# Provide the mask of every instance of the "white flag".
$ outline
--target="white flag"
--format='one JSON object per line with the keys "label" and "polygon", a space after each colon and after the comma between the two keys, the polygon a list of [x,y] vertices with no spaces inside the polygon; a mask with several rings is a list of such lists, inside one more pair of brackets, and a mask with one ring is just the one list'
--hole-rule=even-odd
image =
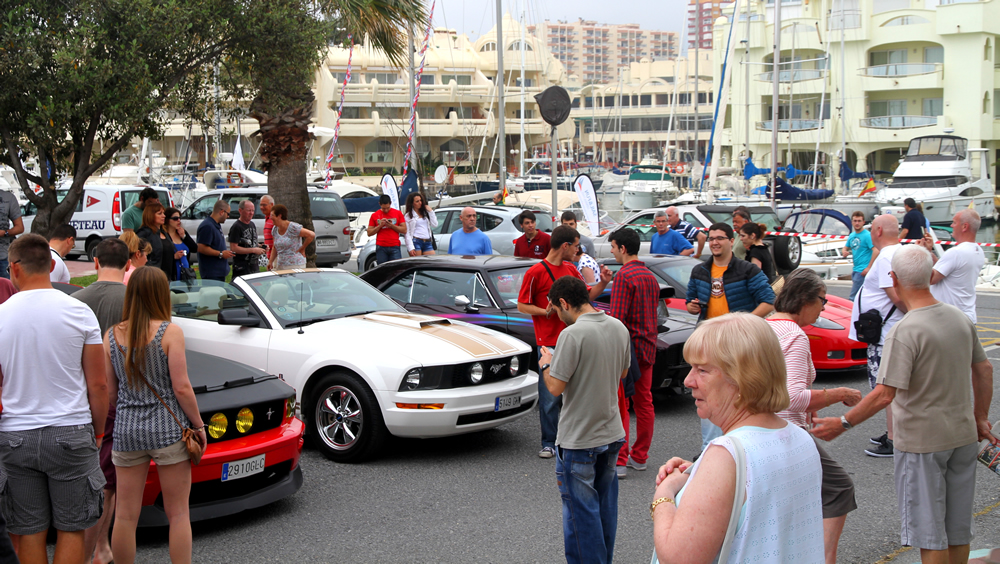
{"label": "white flag", "polygon": [[233,153],[233,157],[231,163],[231,168],[235,170],[243,170],[246,168],[241,148],[240,138],[238,135],[236,142]]}

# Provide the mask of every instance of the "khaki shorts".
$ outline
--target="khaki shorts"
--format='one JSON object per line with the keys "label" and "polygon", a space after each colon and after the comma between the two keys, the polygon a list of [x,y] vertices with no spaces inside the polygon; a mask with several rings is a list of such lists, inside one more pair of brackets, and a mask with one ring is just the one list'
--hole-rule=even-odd
{"label": "khaki shorts", "polygon": [[190,460],[190,455],[183,440],[162,448],[133,451],[112,451],[112,462],[117,467],[129,467],[146,464],[151,460],[160,466],[167,466]]}

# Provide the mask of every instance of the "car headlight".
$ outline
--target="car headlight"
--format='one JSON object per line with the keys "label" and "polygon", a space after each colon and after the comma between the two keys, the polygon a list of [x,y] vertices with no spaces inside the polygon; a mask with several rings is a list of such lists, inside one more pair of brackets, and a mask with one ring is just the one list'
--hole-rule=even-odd
{"label": "car headlight", "polygon": [[285,399],[284,415],[284,419],[286,422],[292,419],[295,415],[296,398],[294,395]]}
{"label": "car headlight", "polygon": [[469,379],[471,383],[475,385],[481,383],[483,378],[484,373],[483,366],[477,362],[470,367],[469,372]]}
{"label": "car headlight", "polygon": [[520,364],[519,358],[515,356],[511,358],[510,364],[509,369],[510,367],[510,372],[512,376],[516,376],[519,372]]}
{"label": "car headlight", "polygon": [[225,435],[228,427],[228,418],[222,413],[216,413],[211,417],[208,430],[209,435],[213,438],[218,439]]}
{"label": "car headlight", "polygon": [[842,330],[846,328],[841,325],[826,318],[820,317],[811,325],[820,329],[833,330]]}
{"label": "car headlight", "polygon": [[244,407],[238,413],[236,419],[236,427],[239,433],[244,434],[249,431],[253,424],[254,416],[252,411],[248,408]]}
{"label": "car headlight", "polygon": [[411,390],[415,390],[420,387],[421,381],[423,374],[422,370],[419,368],[414,368],[407,372],[404,377],[404,382],[407,389]]}

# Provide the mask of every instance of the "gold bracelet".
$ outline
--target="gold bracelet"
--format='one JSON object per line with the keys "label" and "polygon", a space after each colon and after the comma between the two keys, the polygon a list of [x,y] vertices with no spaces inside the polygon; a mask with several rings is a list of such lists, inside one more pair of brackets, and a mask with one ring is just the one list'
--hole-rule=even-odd
{"label": "gold bracelet", "polygon": [[659,504],[664,502],[668,503],[675,504],[675,502],[673,498],[664,497],[660,497],[653,501],[650,505],[650,515],[652,520],[653,518],[654,512],[656,508]]}

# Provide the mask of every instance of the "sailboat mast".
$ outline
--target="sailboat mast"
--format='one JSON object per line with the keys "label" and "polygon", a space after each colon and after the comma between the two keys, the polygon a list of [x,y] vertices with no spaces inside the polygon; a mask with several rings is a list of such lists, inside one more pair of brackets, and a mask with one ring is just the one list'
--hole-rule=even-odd
{"label": "sailboat mast", "polygon": [[496,24],[497,36],[497,74],[495,86],[497,90],[498,108],[498,153],[499,157],[498,178],[498,190],[503,191],[506,185],[505,122],[505,106],[504,95],[505,77],[503,63],[503,56],[505,43],[502,28],[502,22],[503,18],[501,0],[496,0],[497,20]]}
{"label": "sailboat mast", "polygon": [[[701,21],[701,0],[696,0],[695,6],[696,12],[696,28],[695,51],[695,63],[694,100],[693,104],[694,108],[694,121],[695,141],[694,158],[692,162],[692,170],[694,167],[693,162],[699,160],[699,137],[700,121],[698,113],[698,105],[700,90],[700,73],[699,75],[700,44],[702,36]],[[702,163],[702,176],[704,173],[704,163]],[[699,189],[700,191],[701,180],[699,178]]]}
{"label": "sailboat mast", "polygon": [[750,78],[751,74],[750,55],[750,0],[747,0],[745,5],[746,17],[745,56],[744,60],[745,70],[745,122],[746,134],[744,154],[745,158],[743,168],[745,168],[746,159],[750,159],[750,153],[749,149],[750,141],[750,110],[749,106],[750,94]]}
{"label": "sailboat mast", "polygon": [[778,163],[777,145],[779,120],[779,75],[781,20],[781,6],[782,0],[776,0],[774,10],[774,42],[772,68],[772,127],[771,150],[770,199],[772,208],[776,208],[775,200],[777,167]]}
{"label": "sailboat mast", "polygon": [[525,122],[525,48],[525,32],[524,13],[522,10],[521,27],[521,77],[520,100],[520,132],[519,155],[519,173],[522,178],[525,176],[524,161],[524,156],[526,149],[524,128]]}
{"label": "sailboat mast", "polygon": [[[844,0],[840,0],[841,11],[841,28],[840,49],[841,107],[841,164],[846,163],[846,93],[845,54],[846,56],[845,45],[846,15],[844,10],[845,4]],[[839,169],[837,175],[839,178]],[[836,180],[834,182],[836,187]]]}

